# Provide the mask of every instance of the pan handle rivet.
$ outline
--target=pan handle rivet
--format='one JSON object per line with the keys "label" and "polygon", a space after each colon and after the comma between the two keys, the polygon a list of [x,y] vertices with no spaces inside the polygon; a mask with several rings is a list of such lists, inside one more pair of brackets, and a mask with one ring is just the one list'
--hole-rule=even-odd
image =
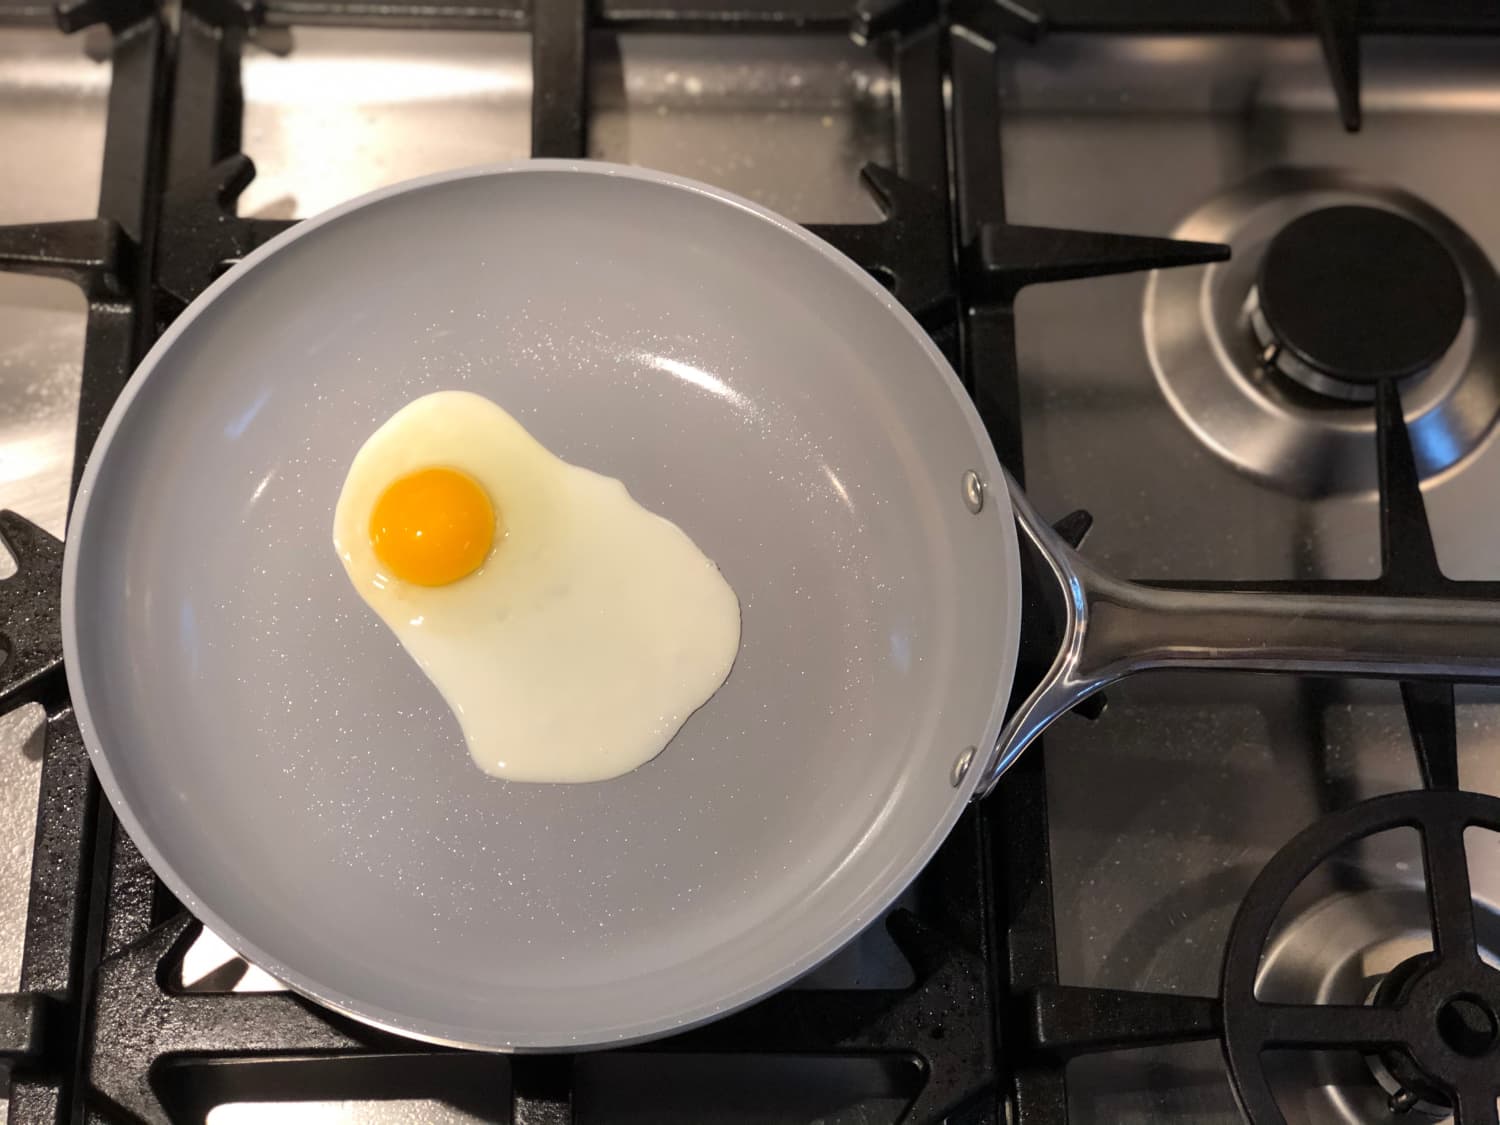
{"label": "pan handle rivet", "polygon": [[951,773],[951,782],[954,787],[961,785],[970,768],[976,753],[976,747],[970,745],[961,753],[955,761]]}
{"label": "pan handle rivet", "polygon": [[974,470],[968,470],[963,477],[963,489],[965,504],[971,512],[977,514],[983,509],[985,498],[985,483]]}

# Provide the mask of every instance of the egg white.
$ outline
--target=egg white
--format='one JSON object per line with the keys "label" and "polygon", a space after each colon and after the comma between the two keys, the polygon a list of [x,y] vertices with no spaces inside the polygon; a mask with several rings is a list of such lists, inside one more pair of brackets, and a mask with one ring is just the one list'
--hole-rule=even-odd
{"label": "egg white", "polygon": [[[355,455],[335,508],[333,543],[357,592],[387,625],[455,712],[473,759],[486,773],[515,782],[589,782],[614,778],[641,766],[661,752],[691,714],[716,692],[730,673],[740,641],[740,608],[736,595],[716,566],[677,525],[637,504],[621,481],[566,462],[552,454],[497,404],[470,392],[444,391],[414,400],[384,423]],[[447,586],[423,588],[385,574],[369,539],[369,519],[376,501],[393,480],[434,465],[462,470],[484,486],[504,529],[480,570]]]}

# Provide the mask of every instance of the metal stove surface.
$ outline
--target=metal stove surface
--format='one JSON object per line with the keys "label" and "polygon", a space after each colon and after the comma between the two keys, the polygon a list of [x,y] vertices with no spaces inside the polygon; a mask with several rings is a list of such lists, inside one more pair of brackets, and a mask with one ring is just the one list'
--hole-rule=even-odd
{"label": "metal stove surface", "polygon": [[[1041,45],[1004,51],[1000,67],[1007,218],[1018,223],[1171,235],[1204,204],[1276,170],[1329,169],[1412,194],[1459,225],[1493,263],[1500,262],[1500,211],[1491,188],[1500,172],[1500,75],[1493,41],[1364,40],[1364,131],[1350,136],[1340,128],[1315,42],[1288,38],[1057,35]],[[1397,687],[1242,677],[1151,676],[1111,688],[1109,710],[1094,724],[1067,717],[1047,735],[1050,826],[1061,979],[1070,984],[1214,994],[1227,927],[1251,880],[1274,851],[1323,812],[1361,798],[1420,785]],[[1147,278],[1136,275],[1029,288],[1016,304],[1027,483],[1044,514],[1087,508],[1097,519],[1084,553],[1143,579],[1264,579],[1374,576],[1380,550],[1374,491],[1329,495],[1258,480],[1209,448],[1175,411],[1160,387],[1147,344]],[[1334,863],[1285,913],[1282,936],[1262,963],[1260,992],[1288,999],[1362,1001],[1361,983],[1430,943],[1413,853],[1378,837]],[[1215,1043],[1088,1057],[1067,1071],[1075,1122],[1239,1122]],[[1424,488],[1443,569],[1454,578],[1500,578],[1500,522],[1493,517],[1500,453],[1492,428],[1469,454]],[[1292,1122],[1394,1121],[1360,1059],[1332,1066],[1282,1068],[1282,1108]],[[1464,788],[1500,795],[1500,695],[1460,689],[1459,747]],[[1500,951],[1500,851],[1494,834],[1470,832],[1470,861],[1483,938]],[[1177,271],[1191,286],[1216,266]]]}
{"label": "metal stove surface", "polygon": [[[1306,39],[1059,35],[1038,46],[1005,50],[1000,64],[1007,213],[1014,222],[1169,235],[1203,204],[1274,168],[1329,167],[1412,194],[1444,213],[1499,264],[1500,81],[1492,42],[1365,41],[1365,131],[1351,138],[1339,129],[1316,46]],[[1395,687],[1162,675],[1119,686],[1099,723],[1067,719],[1048,737],[1053,863],[1063,982],[1205,994],[1216,991],[1222,941],[1241,896],[1270,853],[1328,808],[1419,783]],[[1267,578],[1374,574],[1378,548],[1372,495],[1309,496],[1252,479],[1209,450],[1167,404],[1145,345],[1145,278],[1140,275],[1028,288],[1016,308],[1028,477],[1034,497],[1051,515],[1086,506],[1098,517],[1086,550],[1121,572],[1145,578]],[[592,154],[666,168],[721,184],[807,221],[868,221],[875,209],[856,181],[861,164],[891,159],[891,74],[840,36],[721,38],[614,35],[594,50]],[[261,174],[240,201],[244,215],[303,216],[361,191],[447,165],[525,156],[529,139],[530,70],[524,34],[298,30],[262,32],[244,60],[245,147]],[[1340,858],[1298,895],[1263,966],[1265,996],[1356,1001],[1377,974],[1431,944],[1414,889],[1421,877],[1409,841],[1381,838]],[[0,221],[72,218],[94,209],[108,72],[79,41],[41,30],[0,40],[0,151],[38,153],[37,161],[0,168]],[[84,306],[66,284],[0,277],[0,501],[60,533],[70,464]],[[1074,1121],[1238,1122],[1216,1043],[1079,1059],[1068,1070]],[[36,718],[0,715],[0,973],[15,982],[36,789]],[[1453,577],[1500,577],[1496,521],[1483,519],[1500,465],[1492,433],[1427,490],[1442,562]],[[1294,1122],[1389,1121],[1361,1059],[1282,1068],[1285,1110]],[[435,1102],[258,1104],[249,1099],[215,1107],[214,1122],[485,1120]],[[1465,787],[1500,795],[1500,695],[1462,690],[1460,750]],[[880,931],[825,969],[822,983],[840,987],[900,981],[909,971]],[[208,935],[187,956],[183,984],[234,979],[242,991],[278,987]],[[1471,872],[1491,952],[1500,944],[1500,841],[1471,841]],[[830,1109],[828,1120],[886,1120],[885,1106]],[[376,67],[403,71],[401,82],[372,82]]]}

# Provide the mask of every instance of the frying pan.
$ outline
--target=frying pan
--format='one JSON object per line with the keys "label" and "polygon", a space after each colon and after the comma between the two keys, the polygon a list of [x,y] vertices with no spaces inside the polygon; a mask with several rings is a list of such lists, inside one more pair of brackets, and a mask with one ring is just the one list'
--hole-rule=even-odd
{"label": "frying pan", "polygon": [[[916,323],[864,272],[803,229],[728,193],[658,173],[602,164],[541,161],[443,174],[371,194],[292,228],[224,275],[170,327],[119,397],[86,468],[67,540],[62,621],[69,686],[92,762],[124,826],[174,894],[240,952],[309,998],[376,1025],[427,1040],[496,1050],[575,1048],[654,1037],[744,1005],[812,968],[879,916],[926,862],[964,808],[1050,720],[1119,674],[1169,664],[1491,677],[1497,613],[1484,604],[1281,598],[1145,589],[1096,572],[1059,541],[1013,487],[956,377]],[[379,424],[412,398],[442,388],[471,388],[496,400],[563,458],[623,479],[640,502],[678,522],[722,569],[743,605],[743,642],[731,677],[656,760],[615,781],[583,785],[505,784],[474,768],[449,708],[351,588],[329,543],[333,507],[352,455]],[[1021,630],[1021,542],[1064,640],[1054,666],[1006,722]],[[587,707],[589,683],[556,686]]]}

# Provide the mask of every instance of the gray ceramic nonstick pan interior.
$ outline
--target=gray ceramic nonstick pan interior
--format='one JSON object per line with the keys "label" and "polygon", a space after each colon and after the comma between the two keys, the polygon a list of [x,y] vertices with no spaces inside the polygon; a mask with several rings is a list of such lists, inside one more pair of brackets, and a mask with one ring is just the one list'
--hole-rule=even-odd
{"label": "gray ceramic nonstick pan interior", "polygon": [[[229,272],[173,325],[127,385],[89,461],[67,541],[63,624],[69,683],[92,760],[124,825],[172,891],[234,947],[297,990],[358,1018],[421,1038],[494,1049],[573,1048],[656,1036],[743,1005],[805,972],[877,918],[935,850],[980,781],[980,769],[951,781],[964,748],[995,744],[1009,692],[1020,624],[1016,525],[1003,487],[975,514],[965,502],[965,473],[1002,480],[993,449],[954,374],[917,325],[876,282],[807,231],[716,189],[622,166],[538,162],[446,174],[375,193],[294,227]],[[443,700],[351,587],[329,542],[334,505],[353,454],[380,424],[411,399],[446,387],[474,390],[500,403],[561,457],[622,479],[641,502],[677,522],[721,567],[743,604],[743,643],[731,677],[656,760],[617,781],[583,785],[505,784],[478,771]],[[589,682],[559,685],[586,706]]]}

